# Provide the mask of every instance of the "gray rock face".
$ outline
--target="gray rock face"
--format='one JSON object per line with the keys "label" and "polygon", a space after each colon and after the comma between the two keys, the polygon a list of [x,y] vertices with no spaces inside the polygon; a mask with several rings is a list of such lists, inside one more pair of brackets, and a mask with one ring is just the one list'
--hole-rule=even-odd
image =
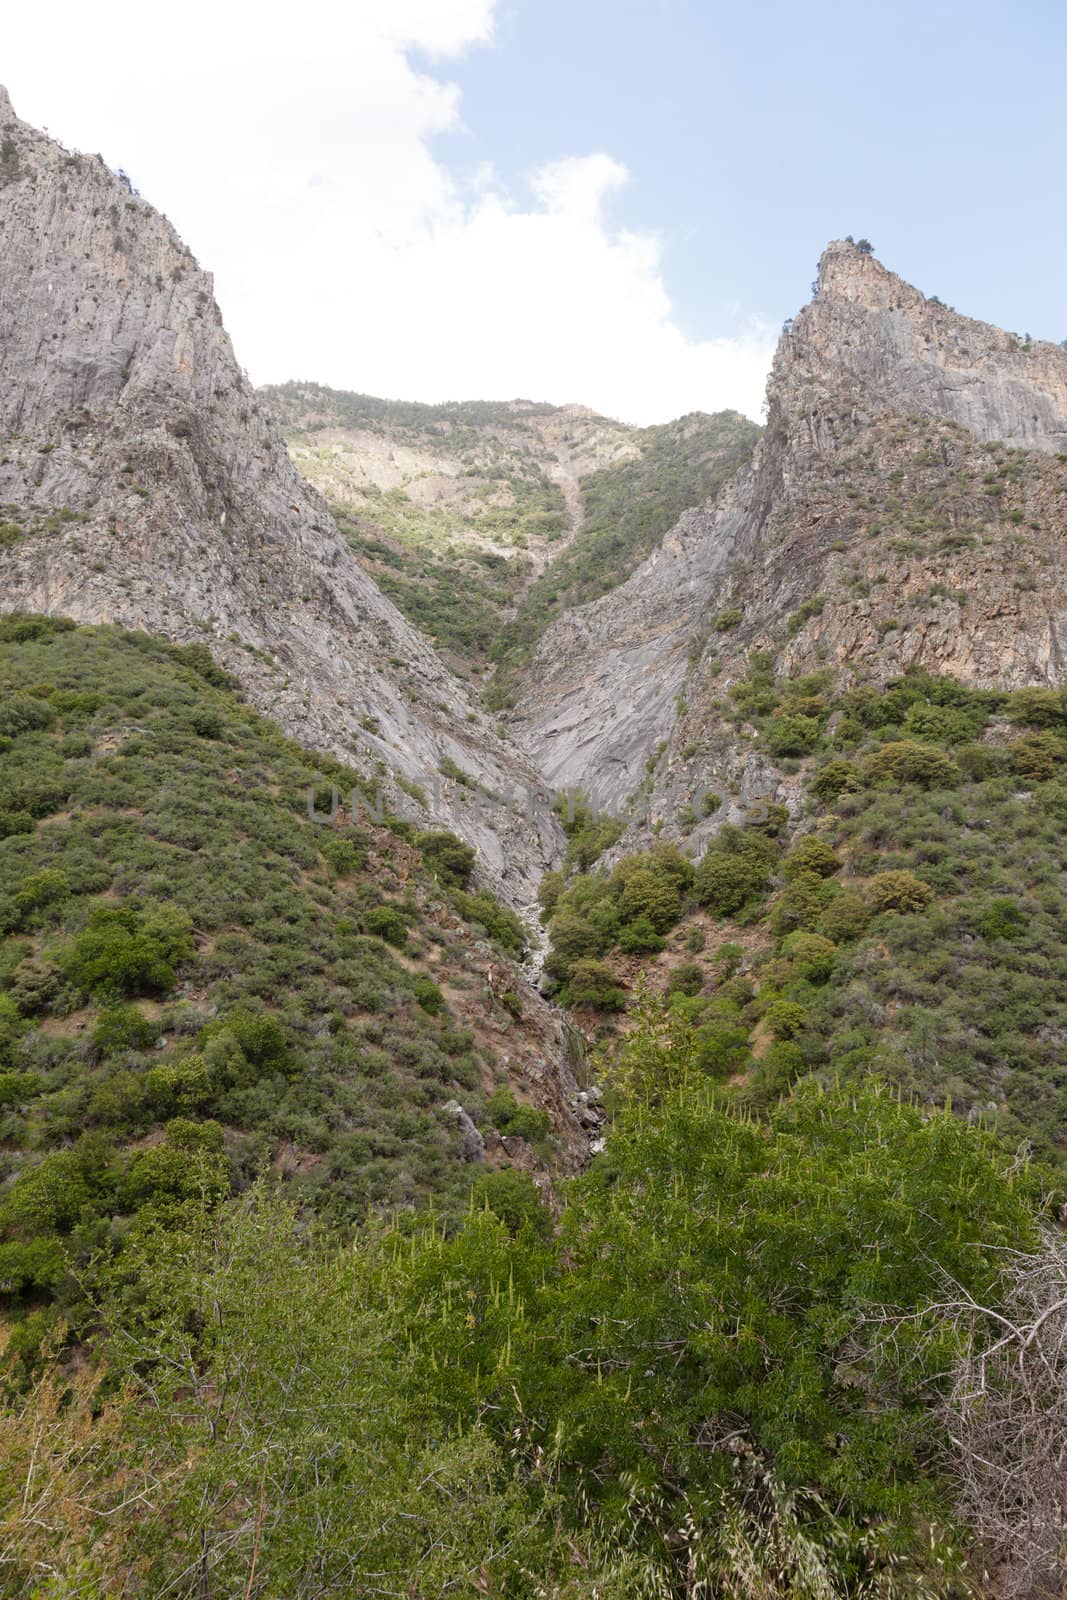
{"label": "gray rock face", "polygon": [[797,429],[809,425],[814,446],[821,445],[820,415],[833,395],[846,399],[855,412],[917,414],[954,420],[979,439],[1045,451],[1067,450],[1067,351],[1041,340],[1026,346],[1015,335],[959,314],[931,299],[849,243],[829,244],[820,262],[817,293],[779,346],[772,382]]}
{"label": "gray rock face", "polygon": [[[730,649],[730,637],[714,633],[715,616],[725,606],[761,615],[763,634],[749,628],[744,639],[762,645],[814,589],[829,539],[794,539],[791,532],[807,514],[806,503],[819,479],[842,472],[843,452],[863,427],[891,414],[957,422],[974,438],[1049,453],[1067,449],[1067,352],[1048,343],[1023,346],[1015,337],[928,300],[854,245],[834,242],[821,259],[817,294],[780,341],[768,390],[769,424],[752,460],[712,506],[686,514],[660,548],[622,588],[558,621],[545,636],[535,659],[515,729],[532,760],[553,783],[581,785],[610,803],[648,789],[652,817],[669,815],[672,791],[697,790],[692,763],[680,759],[676,729],[681,713],[685,743],[698,742],[703,724],[678,708],[716,676],[707,663]],[[984,682],[1006,661],[1011,682],[1067,682],[1058,618],[1039,623],[1004,604],[1001,617],[965,644],[957,616],[953,641],[928,627],[896,661],[888,657],[874,624],[851,605],[835,639],[828,627],[818,637],[824,654],[807,662],[795,648],[797,670],[812,670],[823,659],[847,660],[851,650],[873,671],[885,655],[888,675],[914,660]],[[750,758],[729,754],[703,778],[729,784],[746,800],[763,779],[752,779]],[[721,817],[691,836],[699,844]]]}
{"label": "gray rock face", "polygon": [[[499,738],[486,716],[354,560],[318,495],[297,475],[266,411],[237,365],[213,295],[212,284],[166,221],[98,158],[72,154],[15,118],[9,97],[0,94],[0,507],[26,535],[0,553],[0,607],[66,614],[82,622],[116,622],[184,642],[201,639],[241,681],[252,703],[305,745],[331,752],[370,777],[381,773],[390,802],[403,814],[420,816],[421,806],[391,775],[428,790],[430,810],[477,846],[486,869],[513,906],[524,907],[560,845],[559,831],[528,762]],[[443,781],[438,801],[430,792],[443,763],[470,776],[470,783]],[[518,792],[525,798],[514,813],[491,799]]]}
{"label": "gray rock face", "polygon": [[602,599],[566,614],[546,633],[528,673],[527,690],[512,723],[524,747],[546,782],[556,789],[586,788],[604,804],[616,808],[637,791],[649,754],[668,736],[676,718],[676,701],[690,667],[688,653],[705,620],[709,595],[727,568],[749,513],[754,480],[748,467],[726,488],[716,508],[688,511],[657,550],[629,581]]}

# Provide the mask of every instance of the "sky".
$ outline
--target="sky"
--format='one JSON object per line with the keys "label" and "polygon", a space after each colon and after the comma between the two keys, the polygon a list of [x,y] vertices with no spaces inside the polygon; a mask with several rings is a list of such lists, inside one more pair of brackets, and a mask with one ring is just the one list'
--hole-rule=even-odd
{"label": "sky", "polygon": [[581,403],[639,425],[730,406],[758,419],[778,328],[807,299],[820,250],[831,237],[868,236],[886,265],[963,312],[1039,338],[1067,339],[1065,190],[1067,11],[1060,0],[895,0],[891,6],[685,0],[306,0],[300,6],[187,0],[176,10],[122,0],[59,0],[4,17],[0,73],[19,114],[74,148],[100,152],[170,218],[214,279],[238,357],[256,383],[299,378],[401,399],[523,398]]}

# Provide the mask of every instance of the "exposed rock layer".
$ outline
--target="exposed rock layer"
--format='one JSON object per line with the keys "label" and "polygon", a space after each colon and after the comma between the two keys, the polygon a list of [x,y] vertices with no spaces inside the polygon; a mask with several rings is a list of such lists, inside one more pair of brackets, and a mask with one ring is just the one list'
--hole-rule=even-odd
{"label": "exposed rock layer", "polygon": [[[499,739],[487,717],[353,559],[321,500],[293,468],[268,414],[237,365],[213,297],[212,284],[167,223],[98,158],[72,154],[18,120],[5,93],[0,98],[0,499],[8,525],[25,533],[0,551],[0,604],[140,627],[179,641],[203,640],[241,680],[252,702],[305,744],[332,752],[370,776],[387,768],[430,791],[442,764],[469,775],[474,785],[446,783],[438,811],[477,846],[492,876],[514,905],[526,905],[559,843],[558,829],[529,765]],[[486,796],[532,792],[517,821]],[[386,779],[394,805],[417,813],[418,802]]]}
{"label": "exposed rock layer", "polygon": [[[1047,343],[1030,344],[927,299],[850,242],[837,242],[822,257],[816,295],[781,339],[770,382],[768,426],[754,457],[715,506],[689,513],[625,586],[557,622],[540,644],[517,729],[533,761],[551,781],[582,783],[608,803],[651,791],[650,816],[668,820],[677,796],[726,782],[742,801],[762,780],[744,749],[722,750],[713,762],[698,748],[716,719],[708,704],[743,670],[746,650],[772,648],[782,671],[807,671],[827,662],[885,680],[915,663],[985,684],[1067,683],[1067,574],[1057,544],[1063,473],[1045,457],[1067,448],[1067,351]],[[891,549],[884,536],[894,520],[908,533],[908,501],[919,494],[945,522],[937,548]],[[996,463],[980,451],[994,440],[1035,454],[1013,469],[1009,506],[983,478]],[[1040,584],[1018,586],[1019,552],[1009,534],[1023,524],[1042,569]],[[907,606],[934,587],[968,598],[912,617]],[[791,633],[785,624],[809,598],[822,609]],[[718,618],[743,617],[737,633],[716,630]],[[862,491],[851,481],[861,457],[866,480]],[[860,597],[873,578],[882,592]],[[920,439],[922,423],[941,433]]]}

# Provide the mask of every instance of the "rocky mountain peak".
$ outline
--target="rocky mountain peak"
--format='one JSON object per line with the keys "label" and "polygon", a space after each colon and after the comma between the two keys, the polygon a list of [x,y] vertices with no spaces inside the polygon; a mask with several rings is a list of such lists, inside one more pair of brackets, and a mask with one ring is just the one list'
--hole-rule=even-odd
{"label": "rocky mountain peak", "polygon": [[803,444],[832,442],[843,421],[893,412],[957,421],[978,439],[1057,453],[1067,447],[1067,351],[1050,342],[1033,340],[962,315],[885,268],[868,249],[846,240],[831,242],[821,257],[813,299],[786,328],[776,356],[769,393],[772,416],[779,409],[799,431]]}
{"label": "rocky mountain peak", "polygon": [[[535,661],[518,729],[541,771],[617,802],[636,801],[652,774],[651,815],[670,815],[669,790],[697,791],[701,782],[748,799],[768,784],[762,758],[719,729],[713,706],[741,675],[752,649],[773,656],[786,676],[830,668],[884,681],[916,665],[982,685],[1063,684],[1067,679],[1067,641],[1063,636],[1067,578],[1060,552],[1061,465],[1050,458],[1067,450],[1067,351],[960,315],[885,268],[864,245],[834,240],[821,257],[813,300],[783,329],[768,389],[768,425],[754,456],[713,504],[689,511],[629,581],[602,600],[567,614],[546,633]],[[699,844],[721,816],[692,836]]]}
{"label": "rocky mountain peak", "polygon": [[[206,275],[168,222],[100,159],[71,153],[26,123],[7,123],[0,146],[0,443],[0,591],[2,608],[61,613],[83,622],[117,622],[180,642],[201,641],[241,680],[252,702],[307,746],[327,751],[384,784],[395,808],[426,816],[425,805],[471,840],[512,904],[528,903],[559,835],[531,768],[498,737],[485,713],[358,565],[322,500],[293,467],[269,412],[238,365]],[[532,794],[529,819],[487,799]],[[475,793],[485,804],[459,804]]]}
{"label": "rocky mountain peak", "polygon": [[0,84],[0,120],[14,119],[15,114],[9,92],[4,85]]}

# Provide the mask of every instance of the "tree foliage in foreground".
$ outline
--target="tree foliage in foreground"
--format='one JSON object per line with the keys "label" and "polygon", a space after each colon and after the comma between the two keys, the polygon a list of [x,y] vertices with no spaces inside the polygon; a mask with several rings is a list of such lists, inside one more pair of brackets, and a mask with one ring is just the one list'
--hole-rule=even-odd
{"label": "tree foliage in foreground", "polygon": [[965,1559],[950,1520],[951,1490],[938,1409],[962,1333],[926,1314],[949,1278],[982,1304],[998,1304],[1005,1251],[1032,1246],[1037,1176],[1009,1159],[989,1135],[947,1115],[924,1116],[876,1085],[827,1092],[808,1085],[758,1122],[724,1109],[689,1059],[683,1028],[651,1007],[640,1025],[641,1077],[623,1099],[607,1154],[570,1187],[559,1228],[552,1232],[534,1194],[495,1213],[491,1186],[452,1235],[425,1219],[366,1229],[354,1247],[315,1231],[262,1184],[237,1200],[179,1198],[141,1210],[120,1249],[99,1257],[84,1288],[98,1307],[94,1380],[81,1362],[57,1365],[0,1423],[4,1513],[0,1594],[56,1597],[453,1595],[619,1600],[625,1597],[945,1595],[963,1591]]}

